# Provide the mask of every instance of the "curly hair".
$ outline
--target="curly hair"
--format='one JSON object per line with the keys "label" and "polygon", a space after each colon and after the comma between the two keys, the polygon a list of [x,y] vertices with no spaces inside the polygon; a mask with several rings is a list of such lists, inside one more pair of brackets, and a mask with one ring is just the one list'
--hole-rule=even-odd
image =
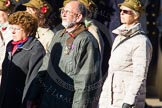
{"label": "curly hair", "polygon": [[18,25],[22,27],[25,31],[25,32],[31,36],[35,36],[36,34],[36,33],[38,26],[38,19],[32,15],[25,11],[18,11],[10,15],[8,20],[9,22],[9,24],[14,25]]}

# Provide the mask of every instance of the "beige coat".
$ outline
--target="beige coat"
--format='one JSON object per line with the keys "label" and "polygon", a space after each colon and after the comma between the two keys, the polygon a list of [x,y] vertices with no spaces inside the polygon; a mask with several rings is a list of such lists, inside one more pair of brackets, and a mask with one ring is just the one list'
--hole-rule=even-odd
{"label": "beige coat", "polygon": [[47,50],[54,35],[54,32],[48,28],[46,28],[38,27],[38,28],[37,32],[36,37],[41,43],[45,49],[47,52]]}
{"label": "beige coat", "polygon": [[145,35],[141,34],[137,34],[131,38],[127,40],[121,44],[115,49],[114,49],[119,42],[128,36],[132,36],[134,34],[142,31],[141,28],[140,24],[138,23],[131,28],[127,30],[125,30],[123,25],[114,30],[113,33],[119,34],[118,35],[113,44],[111,55],[109,62],[109,67],[108,76],[103,86],[102,91],[99,102],[99,108],[122,108],[122,104],[125,103],[132,105],[135,105],[135,108],[144,108],[145,103],[146,87],[146,81],[148,69],[152,54],[152,46],[149,40]]}

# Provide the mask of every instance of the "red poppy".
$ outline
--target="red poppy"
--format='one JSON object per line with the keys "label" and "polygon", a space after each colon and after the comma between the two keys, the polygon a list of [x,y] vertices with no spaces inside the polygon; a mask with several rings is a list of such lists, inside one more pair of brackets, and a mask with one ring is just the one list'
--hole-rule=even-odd
{"label": "red poppy", "polygon": [[7,7],[11,6],[9,5],[11,4],[9,0],[6,0],[5,5]]}
{"label": "red poppy", "polygon": [[43,6],[41,9],[41,13],[46,13],[47,11],[47,6]]}
{"label": "red poppy", "polygon": [[5,31],[7,27],[2,27],[2,31]]}

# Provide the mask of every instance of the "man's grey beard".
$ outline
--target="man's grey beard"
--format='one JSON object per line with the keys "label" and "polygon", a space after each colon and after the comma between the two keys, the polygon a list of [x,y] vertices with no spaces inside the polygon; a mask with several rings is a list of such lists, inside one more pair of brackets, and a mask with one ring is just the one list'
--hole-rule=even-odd
{"label": "man's grey beard", "polygon": [[69,28],[75,25],[75,22],[71,22],[69,23],[62,21],[62,24],[65,28]]}

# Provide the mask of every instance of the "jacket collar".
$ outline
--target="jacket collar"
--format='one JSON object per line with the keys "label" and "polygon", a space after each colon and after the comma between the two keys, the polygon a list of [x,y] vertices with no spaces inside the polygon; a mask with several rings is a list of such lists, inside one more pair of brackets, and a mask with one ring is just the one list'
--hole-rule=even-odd
{"label": "jacket collar", "polygon": [[51,29],[47,28],[38,27],[36,34],[36,38],[39,38],[44,34],[48,32],[49,32],[49,30]]}
{"label": "jacket collar", "polygon": [[[22,50],[20,49],[27,50],[31,50],[33,47],[36,40],[35,41],[35,37],[31,36],[32,37],[28,37],[30,38],[26,41],[28,42],[25,42],[23,46],[18,47],[18,50]],[[13,45],[10,43],[13,41],[10,41],[8,48],[7,46],[7,51],[10,52],[12,51]],[[33,40],[34,40],[34,41],[33,42]]]}
{"label": "jacket collar", "polygon": [[131,27],[127,29],[125,26],[126,25],[122,25],[117,28],[116,29],[112,31],[112,33],[123,36],[127,37],[132,35],[137,32],[142,31],[143,33],[142,27],[141,29],[141,25],[142,24],[138,23],[136,24]]}
{"label": "jacket collar", "polygon": [[25,50],[29,50],[32,49],[32,48],[34,45],[35,40],[34,42],[32,41],[36,38],[32,36],[30,36],[27,42],[21,47],[19,47]]}

